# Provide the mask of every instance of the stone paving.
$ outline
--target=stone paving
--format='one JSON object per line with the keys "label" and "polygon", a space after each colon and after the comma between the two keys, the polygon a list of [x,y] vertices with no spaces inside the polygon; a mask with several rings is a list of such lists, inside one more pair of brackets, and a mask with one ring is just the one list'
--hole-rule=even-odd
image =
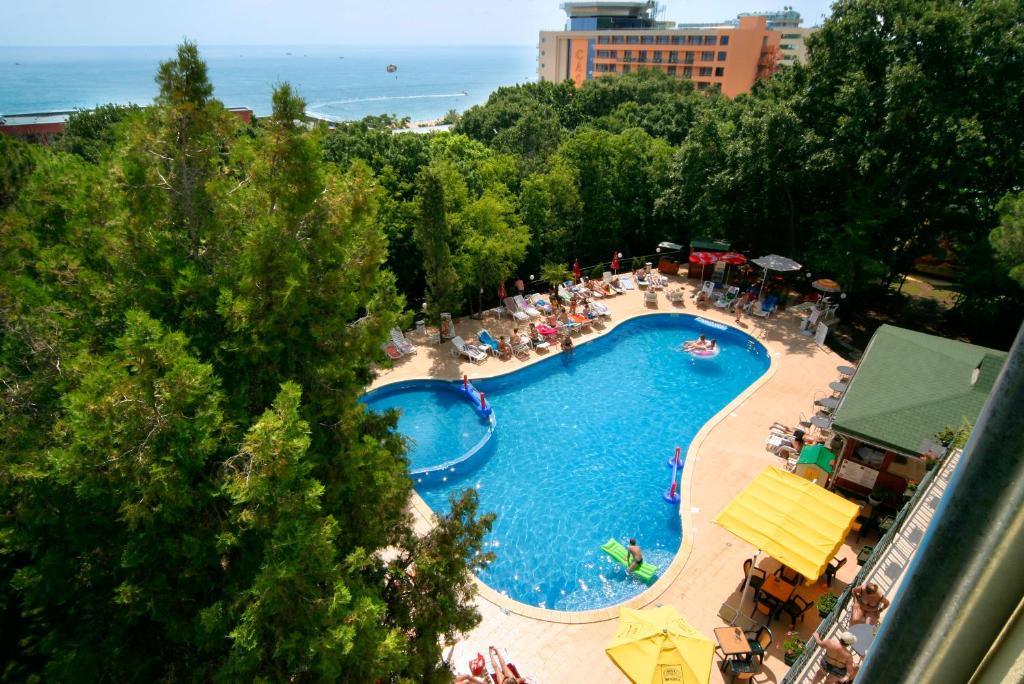
{"label": "stone paving", "polygon": [[[812,403],[837,376],[836,367],[848,362],[800,333],[800,316],[786,312],[777,313],[768,320],[746,316],[737,324],[732,315],[714,307],[698,310],[692,301],[697,282],[670,275],[668,287],[681,286],[687,293],[682,305],[670,303],[660,291],[657,306],[645,305],[643,291],[634,290],[601,301],[611,310],[612,320],[602,328],[575,338],[577,346],[606,333],[620,322],[632,317],[657,312],[689,313],[739,328],[758,339],[768,350],[774,363],[765,378],[711,420],[695,438],[688,453],[681,510],[684,526],[684,544],[670,573],[627,605],[634,607],[661,604],[673,605],[695,627],[713,639],[712,629],[724,623],[717,615],[723,602],[738,603],[743,563],[756,549],[711,522],[717,513],[767,465],[783,466],[782,460],[765,450],[765,437],[774,420],[790,425],[814,411]],[[457,670],[466,673],[468,660],[492,644],[505,648],[523,675],[538,683],[605,682],[628,681],[604,654],[604,646],[615,634],[618,608],[584,614],[545,611],[514,603],[478,582],[481,624],[456,645],[453,662]],[[417,354],[399,359],[392,368],[382,370],[372,387],[414,378],[459,379],[464,372],[472,379],[504,374],[543,357],[535,351],[529,360],[491,358],[479,365],[453,357],[448,342],[437,345],[421,345]],[[779,682],[787,670],[778,647],[789,626],[778,619],[771,626],[775,638],[757,681]],[[475,341],[476,331],[485,326],[495,335],[509,334],[519,323],[486,315],[483,322],[466,318],[456,322],[456,332],[467,341]],[[851,557],[840,571],[832,591],[839,594],[858,569],[854,559],[860,544],[851,537],[838,555]],[[812,608],[797,628],[806,639],[820,620]],[[825,590],[823,582],[798,588],[798,594],[811,600]],[[771,573],[779,564],[762,555],[758,565]],[[717,668],[713,668],[712,682],[725,681]],[[415,496],[417,512],[425,514],[423,503]],[[749,596],[743,608],[749,614],[752,604]]]}

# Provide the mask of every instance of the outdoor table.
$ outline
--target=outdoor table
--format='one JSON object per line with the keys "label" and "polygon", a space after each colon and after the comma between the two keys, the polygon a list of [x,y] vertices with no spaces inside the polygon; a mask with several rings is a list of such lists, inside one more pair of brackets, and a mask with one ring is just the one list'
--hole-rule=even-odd
{"label": "outdoor table", "polygon": [[848,387],[848,383],[835,381],[830,383],[829,386],[832,390],[838,393],[842,393],[846,391]]}
{"label": "outdoor table", "polygon": [[741,628],[733,626],[723,626],[713,630],[719,645],[724,655],[729,656],[743,656],[751,654],[751,650],[745,634]]}
{"label": "outdoor table", "polygon": [[816,400],[814,403],[827,409],[834,409],[838,407],[839,403],[839,399],[834,397],[827,397]]}
{"label": "outdoor table", "polygon": [[871,645],[876,635],[877,626],[864,623],[849,626],[849,631],[856,637],[856,641],[852,648],[857,653],[863,658]]}
{"label": "outdoor table", "polygon": [[774,575],[768,575],[760,588],[761,591],[783,604],[790,599],[795,589],[794,585],[779,578]]}
{"label": "outdoor table", "polygon": [[829,417],[821,415],[815,415],[809,421],[812,425],[821,429],[827,429],[831,424],[831,420]]}
{"label": "outdoor table", "polygon": [[846,365],[839,365],[836,369],[839,373],[845,376],[851,376],[855,373],[856,369],[855,367]]}

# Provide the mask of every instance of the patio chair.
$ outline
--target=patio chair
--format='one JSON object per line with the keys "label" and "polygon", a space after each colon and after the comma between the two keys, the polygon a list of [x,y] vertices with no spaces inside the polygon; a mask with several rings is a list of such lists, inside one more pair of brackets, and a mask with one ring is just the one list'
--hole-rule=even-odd
{"label": "patio chair", "polygon": [[649,275],[645,272],[642,277],[638,273],[636,276],[636,280],[638,287],[643,288],[649,286]]}
{"label": "patio chair", "polygon": [[669,302],[676,303],[683,303],[685,298],[683,290],[680,288],[677,287],[666,290],[665,294],[666,298]]}
{"label": "patio chair", "polygon": [[520,310],[520,309],[515,301],[512,297],[506,297],[503,301],[506,308],[516,320],[523,322],[530,320],[530,316],[527,312]]}
{"label": "patio chair", "polygon": [[786,603],[781,606],[780,612],[789,615],[791,622],[790,628],[795,627],[797,621],[802,621],[807,610],[811,608],[815,603],[809,602],[797,595],[793,595]]}
{"label": "patio chair", "polygon": [[536,318],[541,316],[541,312],[529,304],[522,295],[515,295],[513,299],[519,310],[525,312],[532,318]]}
{"label": "patio chair", "polygon": [[843,557],[842,559],[834,558],[825,569],[825,575],[826,585],[830,588],[838,571],[847,563],[848,559],[847,557]]}
{"label": "patio chair", "polygon": [[395,327],[390,330],[390,337],[395,346],[404,354],[416,354],[417,352],[415,346],[410,343],[399,328]]}
{"label": "patio chair", "polygon": [[464,356],[475,363],[486,361],[487,354],[474,346],[469,345],[459,336],[454,336],[451,341],[454,351],[460,356]]}
{"label": "patio chair", "polygon": [[800,584],[804,579],[801,574],[785,565],[781,565],[775,572],[775,576],[792,585],[796,586]]}
{"label": "patio chair", "polygon": [[761,662],[755,663],[752,658],[746,659],[733,658],[727,661],[728,667],[728,672],[732,674],[730,682],[751,680],[755,675],[760,673],[761,669]]}
{"label": "patio chair", "polygon": [[478,333],[478,338],[483,345],[485,345],[490,349],[490,353],[497,355],[499,354],[499,343],[492,336],[487,329],[483,329]]}
{"label": "patio chair", "polygon": [[403,355],[401,351],[397,348],[393,342],[387,343],[381,343],[381,348],[390,359],[395,360],[400,359]]}
{"label": "patio chair", "polygon": [[644,294],[645,305],[652,306],[652,305],[656,307],[658,303],[657,294],[654,290],[648,289]]}
{"label": "patio chair", "polygon": [[749,574],[750,580],[750,587],[756,592],[760,589],[767,577],[766,573],[763,569],[755,567],[751,569],[754,560],[749,558],[743,562],[743,581],[745,583]]}
{"label": "patio chair", "polygon": [[712,281],[704,281],[701,287],[693,296],[694,300],[698,299],[703,292],[710,301],[714,291],[715,283]]}
{"label": "patio chair", "polygon": [[745,636],[751,651],[751,655],[759,658],[762,663],[765,655],[773,641],[773,636],[768,626],[761,626],[759,629],[745,632]]}
{"label": "patio chair", "polygon": [[523,341],[520,337],[520,339],[512,341],[512,349],[514,354],[518,357],[523,358],[529,358],[530,345],[529,341]]}
{"label": "patio chair", "polygon": [[757,613],[763,614],[766,618],[765,622],[769,623],[774,619],[775,615],[781,607],[780,602],[776,599],[759,590],[755,593],[754,608],[751,612],[751,618]]}
{"label": "patio chair", "polygon": [[737,298],[739,293],[739,288],[736,286],[730,286],[724,293],[720,293],[714,304],[718,308],[723,308],[727,309],[730,308]]}
{"label": "patio chair", "polygon": [[752,307],[750,314],[768,319],[776,309],[778,304],[778,297],[774,295],[769,295],[765,299],[760,307]]}

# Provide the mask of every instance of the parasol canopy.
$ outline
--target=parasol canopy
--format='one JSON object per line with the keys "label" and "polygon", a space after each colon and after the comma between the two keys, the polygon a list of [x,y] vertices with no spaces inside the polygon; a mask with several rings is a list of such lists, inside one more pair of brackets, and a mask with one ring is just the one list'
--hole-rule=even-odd
{"label": "parasol canopy", "polygon": [[716,516],[714,522],[798,572],[809,582],[816,582],[844,542],[859,511],[857,505],[807,480],[774,467],[769,466]]}
{"label": "parasol canopy", "polygon": [[836,293],[841,291],[841,287],[835,280],[824,278],[822,279],[818,279],[812,282],[812,287],[826,293]]}
{"label": "parasol canopy", "polygon": [[689,261],[692,263],[704,266],[716,263],[719,259],[716,254],[708,252],[694,252],[689,257]]}
{"label": "parasol canopy", "polygon": [[705,684],[709,682],[715,647],[714,642],[696,630],[671,606],[660,606],[652,609],[638,610],[623,608],[620,614],[620,620],[615,636],[606,647],[607,655],[633,684],[660,684],[669,682],[681,684]]}
{"label": "parasol canopy", "polygon": [[772,254],[752,260],[752,263],[765,269],[765,271],[760,290],[761,294],[764,295],[764,286],[767,276],[769,270],[784,272],[796,271],[803,267],[799,263],[789,258]]}
{"label": "parasol canopy", "polygon": [[742,265],[746,263],[747,259],[743,254],[732,252],[726,252],[718,255],[718,259],[721,261],[731,265]]}

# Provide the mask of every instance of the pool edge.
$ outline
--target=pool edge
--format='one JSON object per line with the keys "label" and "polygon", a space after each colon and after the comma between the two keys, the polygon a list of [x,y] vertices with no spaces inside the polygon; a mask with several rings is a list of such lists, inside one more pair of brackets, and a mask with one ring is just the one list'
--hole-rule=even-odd
{"label": "pool edge", "polygon": [[[586,611],[558,611],[522,603],[495,590],[473,573],[473,578],[478,597],[510,613],[540,621],[564,624],[580,624],[601,622],[618,619],[621,608],[641,608],[652,604],[668,591],[678,578],[688,561],[693,549],[692,510],[681,502],[679,508],[682,530],[681,544],[668,568],[654,584],[629,600],[603,608]],[[764,348],[769,364],[765,372],[742,392],[706,422],[694,436],[687,450],[679,491],[685,491],[689,501],[692,487],[693,471],[696,466],[697,452],[713,429],[748,399],[775,375],[777,368],[776,354],[749,332],[729,323],[722,323],[728,327],[752,338]],[[700,317],[686,312],[651,311],[619,319],[596,335],[580,344],[587,344],[604,336],[626,321],[651,315],[687,315],[695,318]],[[410,504],[422,523],[432,527],[435,513],[413,488]],[[526,366],[521,366],[506,372],[482,377],[495,378],[515,372]],[[422,379],[437,379],[425,375]],[[375,389],[394,383],[386,383]]]}

